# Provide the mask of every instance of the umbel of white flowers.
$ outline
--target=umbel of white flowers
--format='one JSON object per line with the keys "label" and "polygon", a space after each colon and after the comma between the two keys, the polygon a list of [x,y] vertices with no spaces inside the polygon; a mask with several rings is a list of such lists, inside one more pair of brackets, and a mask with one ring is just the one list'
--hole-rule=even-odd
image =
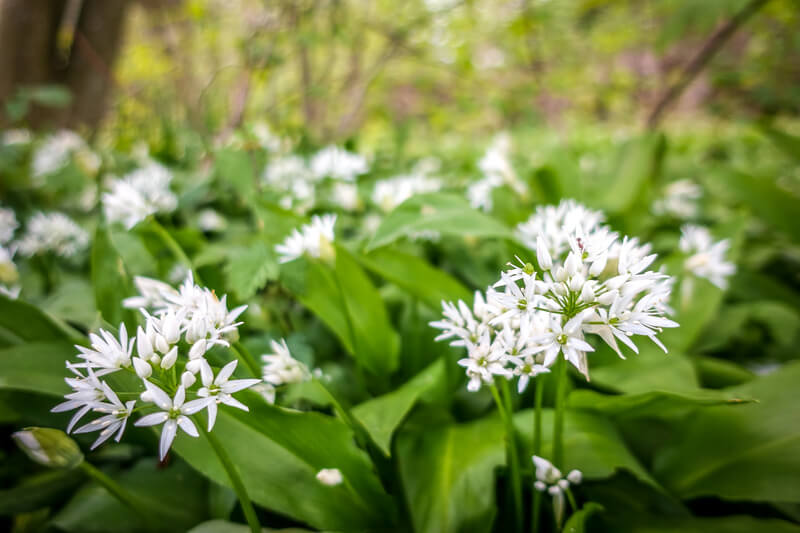
{"label": "umbel of white flowers", "polygon": [[279,257],[279,263],[285,263],[294,260],[304,255],[308,255],[315,258],[329,258],[336,254],[332,245],[334,238],[334,228],[336,220],[336,214],[327,214],[321,216],[315,215],[311,217],[311,222],[296,229],[286,239],[283,243],[275,246],[275,250]]}
{"label": "umbel of white flowers", "polygon": [[492,384],[496,375],[509,379],[519,376],[518,391],[523,391],[531,378],[550,369],[561,355],[589,380],[587,354],[595,349],[584,339],[587,334],[596,334],[624,359],[618,341],[638,353],[633,336],[645,336],[667,352],[656,336],[665,328],[678,327],[677,323],[665,317],[671,311],[667,305],[673,281],[665,274],[647,269],[657,257],[650,253],[650,246],[640,244],[636,238],[620,237],[601,222],[604,216],[568,199],[557,206],[540,207],[528,221],[518,227],[519,239],[535,251],[540,273],[531,264],[520,261],[501,274],[500,279],[484,293],[476,292],[472,308],[461,300],[456,304],[443,302],[444,319],[432,322],[430,326],[443,330],[436,340],[451,339],[451,345],[466,347],[467,357],[459,361],[469,378],[468,390],[476,391],[484,384]]}
{"label": "umbel of white flowers", "polygon": [[[138,401],[142,403],[136,410],[150,411],[136,422],[137,426],[163,425],[158,455],[163,459],[172,445],[179,428],[190,436],[198,437],[197,428],[189,417],[203,409],[207,409],[209,433],[214,427],[219,403],[247,411],[248,407],[232,397],[235,393],[259,383],[260,379],[231,379],[238,361],[232,361],[215,371],[204,356],[213,345],[229,345],[228,337],[237,336],[238,318],[246,306],[228,310],[225,295],[220,300],[211,290],[195,285],[191,273],[178,289],[154,279],[138,277],[134,281],[141,295],[124,300],[125,307],[139,308],[147,321],[144,327],[138,327],[135,337],[129,338],[124,323],[120,325],[118,337],[103,329],[89,337],[91,347],[77,346],[79,362],[67,361],[66,365],[72,374],[66,381],[73,391],[65,396],[66,401],[53,408],[53,412],[76,411],[67,428],[67,432],[84,433],[100,431],[92,450],[112,437],[119,442]],[[117,372],[126,372],[136,376],[136,387],[115,390],[104,377]],[[90,412],[99,414],[98,418],[76,428],[77,423]]]}
{"label": "umbel of white flowers", "polygon": [[286,385],[304,382],[311,378],[311,374],[306,366],[301,362],[293,358],[285,340],[281,338],[280,342],[271,341],[271,346],[273,353],[262,355],[263,366],[262,371],[262,377],[264,382],[261,387],[263,396],[270,403],[274,403],[276,388]]}
{"label": "umbel of white flowers", "polygon": [[535,477],[534,488],[541,492],[546,492],[552,497],[554,514],[555,519],[557,524],[561,524],[564,516],[565,500],[565,493],[569,490],[570,486],[579,484],[582,480],[582,473],[578,470],[572,470],[564,477],[560,470],[547,460],[541,457],[534,455],[532,459],[535,469]]}
{"label": "umbel of white flowers", "polygon": [[127,229],[131,229],[150,215],[161,212],[166,213],[174,211],[177,206],[177,198],[169,189],[172,178],[170,170],[152,160],[142,167],[131,172],[122,178],[111,181],[109,192],[104,193],[102,199],[105,216],[109,222],[118,222],[124,224]]}

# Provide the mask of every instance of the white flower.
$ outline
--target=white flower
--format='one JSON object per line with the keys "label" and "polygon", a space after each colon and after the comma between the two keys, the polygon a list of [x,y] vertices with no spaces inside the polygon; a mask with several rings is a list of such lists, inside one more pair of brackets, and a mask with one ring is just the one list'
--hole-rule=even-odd
{"label": "white flower", "polygon": [[335,486],[341,484],[343,481],[343,477],[340,470],[335,468],[326,468],[319,471],[316,475],[316,479],[321,483],[328,486]]}
{"label": "white flower", "polygon": [[224,230],[227,225],[227,221],[215,210],[207,207],[198,213],[197,224],[200,229],[205,232],[218,232]]}
{"label": "white flower", "polygon": [[493,207],[493,203],[492,192],[497,185],[488,179],[482,179],[472,183],[467,190],[467,196],[471,206],[476,209],[480,209],[486,212],[490,212]]}
{"label": "white flower", "polygon": [[385,212],[389,212],[409,198],[415,195],[424,193],[435,192],[441,189],[441,182],[424,174],[418,173],[416,174],[402,175],[387,179],[378,181],[375,184],[372,196],[372,202]]}
{"label": "white flower", "polygon": [[31,131],[24,129],[13,129],[4,131],[0,137],[0,144],[5,145],[10,145],[27,144],[31,142],[32,138]]}
{"label": "white flower", "polygon": [[166,307],[170,304],[167,299],[167,295],[177,295],[177,291],[169,285],[161,281],[141,276],[134,276],[134,284],[139,293],[139,296],[130,297],[123,300],[123,306],[130,309],[147,308],[155,308],[157,309]]}
{"label": "white flower", "polygon": [[443,330],[434,340],[438,341],[455,337],[450,344],[454,346],[466,346],[468,342],[477,343],[480,337],[488,328],[488,322],[491,316],[483,295],[480,291],[475,291],[473,308],[468,307],[466,303],[460,300],[455,304],[446,301],[442,301],[444,320],[430,322],[431,327]]}
{"label": "white flower", "polygon": [[535,467],[535,474],[536,480],[534,484],[535,489],[542,492],[546,491],[553,497],[553,506],[555,518],[559,528],[563,520],[565,507],[565,492],[569,490],[570,486],[578,484],[582,481],[582,473],[578,470],[573,470],[565,477],[563,477],[561,471],[544,458],[535,455],[531,457]]}
{"label": "white flower", "polygon": [[482,384],[493,385],[495,375],[509,379],[513,376],[512,372],[506,367],[507,357],[501,347],[491,341],[489,332],[485,331],[476,342],[466,341],[468,357],[458,361],[459,365],[465,368],[466,373],[469,378],[467,389],[472,392],[479,390]]}
{"label": "white flower", "polygon": [[313,216],[310,224],[305,224],[301,228],[293,230],[292,234],[281,244],[275,246],[275,250],[279,255],[279,262],[284,263],[294,260],[305,254],[315,258],[328,257],[333,253],[332,244],[334,240],[334,227],[337,215],[331,214],[320,216]]}
{"label": "white flower", "polygon": [[284,157],[272,158],[266,167],[262,176],[262,182],[278,189],[282,189],[288,186],[295,181],[307,181],[312,178],[310,170],[301,156],[294,155]]}
{"label": "white flower", "polygon": [[12,299],[16,299],[21,291],[21,287],[17,283],[19,279],[19,273],[13,259],[14,250],[8,249],[0,244],[0,293]]}
{"label": "white flower", "polygon": [[349,211],[357,210],[361,205],[358,189],[356,185],[352,183],[337,182],[334,186],[332,191],[333,197],[333,202],[339,207],[344,210]]}
{"label": "white flower", "polygon": [[110,191],[103,194],[102,198],[105,215],[108,221],[122,223],[129,230],[149,216],[158,213],[168,213],[174,211],[177,206],[177,198],[169,189],[173,174],[165,167],[151,160],[145,166],[133,171],[120,179],[113,180],[110,184]]}
{"label": "white flower", "polygon": [[316,179],[321,179],[327,177],[337,180],[346,181],[354,181],[357,176],[368,172],[369,166],[366,159],[361,155],[352,153],[336,146],[331,145],[322,149],[313,156],[310,163],[311,170]]}
{"label": "white flower", "polygon": [[67,362],[67,368],[76,376],[65,378],[66,382],[74,391],[65,395],[66,400],[52,408],[50,411],[56,413],[70,411],[77,409],[79,410],[74,414],[67,427],[67,433],[70,433],[79,420],[89,412],[94,407],[101,404],[106,398],[106,393],[107,389],[99,380],[91,368],[87,369],[87,374],[85,377],[76,366]]}
{"label": "white flower", "polygon": [[593,347],[584,340],[582,327],[585,314],[578,314],[562,325],[560,315],[552,314],[548,332],[533,339],[534,343],[538,344],[537,351],[544,351],[544,365],[548,367],[553,365],[559,353],[563,354],[565,359],[581,372],[589,380],[586,352],[594,351]]}
{"label": "white flower", "polygon": [[92,332],[89,336],[91,343],[91,349],[79,345],[75,346],[79,351],[78,357],[85,361],[74,366],[78,368],[86,368],[95,371],[97,375],[101,376],[131,365],[131,354],[133,347],[134,339],[128,339],[125,323],[121,323],[119,330],[119,340],[106,330],[100,328],[99,335]]}
{"label": "white flower", "polygon": [[661,215],[667,214],[679,219],[688,219],[696,217],[699,211],[698,202],[702,195],[702,189],[695,183],[687,178],[670,183],[663,191],[663,197],[656,201],[653,206],[653,213]]}
{"label": "white flower", "polygon": [[178,387],[175,396],[171,398],[160,388],[148,381],[144,381],[147,395],[142,399],[153,403],[161,410],[147,415],[136,421],[135,426],[149,426],[164,424],[160,438],[159,455],[163,461],[176,436],[178,426],[187,434],[198,438],[199,434],[193,422],[187,417],[207,407],[214,400],[210,398],[202,398],[185,402],[185,390],[183,386]]}
{"label": "white flower", "polygon": [[62,130],[47,137],[41,145],[34,151],[32,162],[32,173],[35,178],[39,178],[46,175],[58,171],[68,163],[70,157],[73,153],[86,147],[84,140],[77,133],[67,130]]}
{"label": "white flower", "polygon": [[12,240],[15,231],[19,226],[15,213],[11,208],[0,208],[0,245],[6,244]]}
{"label": "white flower", "polygon": [[310,376],[308,369],[303,363],[293,358],[284,339],[279,342],[271,341],[271,347],[274,353],[261,355],[264,363],[262,376],[265,382],[275,387],[287,384],[298,383],[307,380]]}
{"label": "white flower", "polygon": [[248,407],[232,397],[232,394],[253,386],[259,383],[260,379],[247,379],[229,380],[239,362],[235,360],[228,363],[214,377],[212,369],[206,361],[202,360],[200,364],[200,371],[203,387],[199,389],[197,394],[202,398],[209,398],[213,400],[207,404],[208,414],[208,431],[211,431],[215,422],[217,411],[217,404],[220,403],[246,411],[250,411]]}
{"label": "white flower", "polygon": [[105,396],[108,401],[94,404],[92,408],[93,411],[106,414],[75,430],[75,433],[84,433],[96,431],[101,431],[95,442],[91,445],[92,451],[112,436],[114,436],[116,442],[120,441],[136,401],[132,400],[123,404],[111,388],[105,383],[101,383]]}
{"label": "white flower", "polygon": [[51,252],[62,257],[72,257],[87,248],[89,240],[88,233],[68,217],[62,213],[57,212],[47,213],[38,212],[27,222],[26,231],[23,237],[18,243],[18,249],[23,255],[31,256],[47,252]]}
{"label": "white flower", "polygon": [[693,225],[684,225],[681,229],[682,233],[679,244],[680,250],[688,256],[684,263],[684,268],[696,276],[707,279],[721,290],[727,288],[728,278],[736,272],[736,265],[725,260],[725,256],[730,247],[730,241],[726,239],[715,243],[708,229],[704,227]]}
{"label": "white flower", "polygon": [[253,125],[251,129],[252,133],[261,147],[270,152],[278,152],[288,144],[280,137],[275,134],[266,123],[260,122]]}

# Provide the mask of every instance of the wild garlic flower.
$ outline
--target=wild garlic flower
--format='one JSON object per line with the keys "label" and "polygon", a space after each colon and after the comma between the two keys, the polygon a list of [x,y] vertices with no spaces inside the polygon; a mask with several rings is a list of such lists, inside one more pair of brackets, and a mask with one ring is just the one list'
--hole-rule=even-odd
{"label": "wild garlic flower", "polygon": [[41,145],[36,148],[32,158],[32,173],[35,178],[39,178],[55,172],[64,167],[70,160],[71,155],[80,150],[87,148],[85,141],[76,133],[68,130],[61,130],[45,138]]}
{"label": "wild garlic flower", "polygon": [[699,211],[698,203],[702,195],[702,190],[699,185],[688,179],[683,179],[672,182],[663,189],[663,196],[654,202],[653,207],[653,212],[658,215],[668,215],[682,220],[691,219],[697,216]]}
{"label": "wild garlic flower", "polygon": [[269,126],[269,125],[263,122],[258,122],[252,126],[251,131],[257,142],[262,148],[271,153],[279,152],[287,147],[288,142],[273,132]]}
{"label": "wild garlic flower", "polygon": [[387,179],[378,181],[375,184],[372,196],[373,203],[385,212],[389,212],[406,200],[414,195],[439,191],[442,186],[439,180],[420,173],[413,173],[406,175],[402,175]]}
{"label": "wild garlic flower", "polygon": [[362,205],[357,186],[353,183],[337,182],[334,186],[332,192],[332,200],[335,205],[346,211],[357,211]]}
{"label": "wild garlic flower", "polygon": [[7,145],[5,146],[16,145],[29,144],[33,138],[30,130],[24,129],[11,129],[3,131],[0,135],[0,145]]}
{"label": "wild garlic flower", "polygon": [[511,136],[506,132],[502,132],[496,136],[478,163],[478,167],[483,175],[481,179],[472,183],[467,190],[467,196],[473,208],[491,211],[493,207],[492,193],[494,189],[503,185],[507,185],[516,193],[520,195],[527,195],[527,186],[517,177],[511,162]]}
{"label": "wild garlic flower", "polygon": [[285,209],[300,213],[304,213],[314,205],[316,195],[315,178],[302,156],[290,155],[271,159],[264,171],[261,182],[282,194],[279,203]]}
{"label": "wild garlic flower", "polygon": [[8,243],[13,239],[14,233],[19,226],[15,213],[11,208],[0,208],[0,246]]}
{"label": "wild garlic flower", "polygon": [[7,248],[0,244],[0,293],[11,299],[16,299],[21,291],[21,287],[18,283],[19,279],[19,274],[16,265],[13,261],[15,249]]}
{"label": "wild garlic flower", "polygon": [[272,354],[264,354],[261,358],[264,364],[262,374],[263,381],[273,387],[279,387],[287,384],[300,383],[309,379],[311,375],[308,369],[304,364],[293,357],[284,339],[279,342],[271,341]]}
{"label": "wild garlic flower", "polygon": [[[119,442],[134,411],[152,411],[136,422],[137,427],[163,424],[159,452],[162,460],[171,446],[179,427],[190,436],[197,437],[199,432],[189,417],[208,408],[208,431],[213,430],[219,403],[247,411],[247,407],[232,396],[236,393],[260,383],[262,379],[231,379],[237,365],[236,361],[229,362],[215,373],[205,356],[209,348],[216,344],[229,345],[225,337],[234,333],[241,323],[235,321],[244,306],[228,312],[224,296],[220,299],[209,289],[196,286],[190,275],[178,290],[156,280],[137,277],[136,284],[142,294],[126,301],[148,307],[153,314],[142,308],[146,326],[137,328],[135,337],[129,339],[125,324],[120,324],[118,336],[104,329],[90,335],[90,347],[77,345],[79,362],[67,362],[67,367],[73,375],[65,380],[73,391],[65,396],[65,401],[53,408],[53,412],[76,411],[67,428],[70,433],[77,423],[90,412],[100,413],[100,417],[78,428],[77,433],[101,431],[92,448],[113,437]],[[114,388],[104,377],[115,372],[129,373],[135,380],[114,380]]]}
{"label": "wild garlic flower", "polygon": [[149,216],[158,213],[168,213],[174,211],[177,206],[177,198],[169,189],[173,174],[170,170],[156,162],[150,161],[144,166],[131,172],[122,178],[114,180],[110,183],[110,191],[103,194],[102,198],[104,213],[108,221],[122,223],[127,229],[131,229]]}
{"label": "wild garlic flower", "polygon": [[547,460],[541,457],[535,455],[531,457],[535,467],[535,477],[534,488],[541,492],[546,492],[552,496],[554,515],[556,522],[560,527],[563,521],[565,508],[565,494],[570,488],[570,486],[580,484],[583,478],[582,473],[578,470],[572,470],[564,477],[560,470]]}
{"label": "wild garlic flower", "polygon": [[198,213],[197,220],[197,225],[200,230],[205,232],[212,233],[223,231],[227,226],[227,221],[219,212],[211,208],[205,208]]}
{"label": "wild garlic flower", "polygon": [[328,214],[320,216],[313,215],[310,223],[302,226],[298,229],[293,230],[290,236],[281,244],[275,245],[275,250],[278,254],[280,264],[292,261],[306,254],[315,258],[325,258],[332,257],[334,250],[332,246],[334,239],[334,228],[336,221],[336,214]]}
{"label": "wild garlic flower", "polygon": [[17,243],[19,252],[26,256],[32,256],[45,253],[52,253],[58,256],[66,258],[73,257],[87,248],[89,241],[88,233],[65,214],[58,212],[44,213],[38,212],[28,220],[24,235]]}
{"label": "wild garlic flower", "polygon": [[716,242],[707,228],[699,226],[686,224],[681,229],[681,237],[679,243],[679,248],[687,257],[684,263],[684,268],[689,272],[698,277],[705,278],[720,289],[726,289],[728,285],[728,278],[736,272],[736,265],[724,259],[730,247],[730,241],[726,239]]}
{"label": "wild garlic flower", "polygon": [[667,304],[672,286],[672,278],[659,272],[647,270],[655,259],[648,245],[641,245],[637,239],[622,238],[601,224],[602,215],[568,200],[557,207],[539,208],[528,224],[527,231],[537,228],[543,233],[524,236],[535,255],[540,272],[536,272],[534,266],[521,260],[500,274],[500,279],[483,294],[477,293],[472,310],[463,301],[456,304],[443,302],[444,319],[430,324],[443,331],[435,340],[451,339],[451,345],[467,347],[468,357],[461,362],[470,380],[468,388],[475,391],[484,383],[489,384],[497,377],[519,377],[518,390],[523,391],[531,378],[548,370],[562,357],[589,380],[587,354],[595,350],[586,340],[586,334],[596,334],[622,357],[617,341],[638,352],[632,336],[645,336],[666,351],[657,336],[664,328],[677,327],[676,323],[665,317],[671,311]]}
{"label": "wild garlic flower", "polygon": [[315,178],[319,180],[327,177],[337,180],[350,182],[355,181],[356,177],[369,171],[369,165],[366,159],[362,156],[348,151],[339,147],[331,145],[324,148],[319,151],[311,158],[310,165],[311,171]]}
{"label": "wild garlic flower", "polygon": [[324,485],[329,486],[335,486],[340,485],[343,481],[343,476],[340,470],[335,468],[325,468],[316,473],[316,479]]}

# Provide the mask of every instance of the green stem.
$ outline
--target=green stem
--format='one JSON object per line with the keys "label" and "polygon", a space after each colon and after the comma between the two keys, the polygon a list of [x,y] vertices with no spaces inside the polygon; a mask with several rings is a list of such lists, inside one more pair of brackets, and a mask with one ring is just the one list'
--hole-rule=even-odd
{"label": "green stem", "polygon": [[245,347],[240,342],[236,342],[231,344],[230,348],[234,353],[239,361],[245,366],[246,366],[255,378],[261,378],[262,374],[261,369],[257,362]]}
{"label": "green stem", "polygon": [[216,454],[226,472],[231,483],[238,498],[247,522],[252,533],[261,533],[261,527],[251,500],[242,481],[237,468],[233,463],[224,448],[214,434],[210,432],[201,431]]}
{"label": "green stem", "polygon": [[568,363],[565,358],[560,358],[557,364],[557,382],[555,412],[553,431],[553,464],[558,468],[563,470],[564,454],[563,435],[567,380]]}
{"label": "green stem", "polygon": [[565,492],[567,496],[569,502],[572,508],[573,512],[577,512],[578,510],[577,504],[573,494],[571,490],[568,488]]}
{"label": "green stem", "polygon": [[155,217],[150,217],[150,225],[153,230],[160,238],[164,244],[168,247],[175,257],[177,259],[187,267],[193,274],[195,283],[202,286],[202,281],[193,266],[191,261],[180,245],[170,234],[157,220]]}
{"label": "green stem", "polygon": [[354,433],[357,442],[363,449],[367,449],[369,439],[363,427],[358,421],[354,419],[350,413],[323,382],[324,381],[312,375],[311,379],[328,399],[333,407],[334,410],[338,415],[351,429]]}
{"label": "green stem", "polygon": [[499,377],[503,397],[495,385],[491,386],[493,396],[504,423],[505,429],[507,462],[509,470],[509,479],[514,508],[515,527],[515,531],[522,531],[523,513],[522,500],[521,479],[518,452],[516,444],[514,424],[509,407],[510,405],[510,396],[507,381]]}
{"label": "green stem", "polygon": [[[539,379],[536,384],[533,420],[533,455],[541,456],[542,425],[541,420],[544,386],[543,380]],[[534,489],[532,492],[533,496],[532,507],[532,521],[531,528],[533,533],[538,533],[539,527],[541,510],[542,492]],[[533,480],[535,483],[535,467],[534,472]]]}
{"label": "green stem", "polygon": [[136,515],[141,516],[143,520],[148,521],[149,512],[139,500],[113,479],[100,470],[84,460],[80,464],[80,468],[90,477],[96,482],[103,487],[113,496],[133,511]]}

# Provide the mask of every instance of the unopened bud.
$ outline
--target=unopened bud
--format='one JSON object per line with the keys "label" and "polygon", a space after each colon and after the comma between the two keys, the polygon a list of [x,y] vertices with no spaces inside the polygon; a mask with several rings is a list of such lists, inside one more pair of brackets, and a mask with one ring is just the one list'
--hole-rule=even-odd
{"label": "unopened bud", "polygon": [[82,462],[84,457],[75,441],[60,430],[48,428],[31,427],[17,432],[12,435],[17,444],[31,460],[47,467],[71,469],[76,467]]}

